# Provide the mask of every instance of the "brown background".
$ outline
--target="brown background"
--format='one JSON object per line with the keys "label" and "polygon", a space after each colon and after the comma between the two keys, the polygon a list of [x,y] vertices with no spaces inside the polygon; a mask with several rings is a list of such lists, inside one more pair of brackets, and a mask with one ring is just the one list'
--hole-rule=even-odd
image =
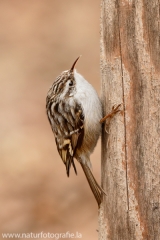
{"label": "brown background", "polygon": [[[74,60],[82,53],[82,57],[77,65],[77,69],[100,93],[99,54],[99,28],[100,2],[91,0],[42,0],[37,1],[33,0],[24,1],[18,0],[0,0],[0,7],[0,108],[1,112],[0,123],[1,128],[0,133],[1,138],[0,149],[0,173],[1,177],[0,186],[0,232],[19,232],[17,233],[41,232],[62,233],[68,231],[75,233],[77,231],[81,233],[84,240],[91,239],[97,239],[97,206],[79,165],[77,178],[72,170],[69,180],[66,175],[65,168],[57,152],[54,140],[45,112],[45,100],[48,89],[58,74],[62,71],[70,68]],[[100,142],[92,156],[93,170],[96,177],[100,182]]]}

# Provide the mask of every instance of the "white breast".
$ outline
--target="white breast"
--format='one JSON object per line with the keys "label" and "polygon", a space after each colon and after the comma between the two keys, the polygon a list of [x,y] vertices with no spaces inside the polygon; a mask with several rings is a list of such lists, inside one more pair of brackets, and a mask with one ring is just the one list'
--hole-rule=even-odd
{"label": "white breast", "polygon": [[99,98],[97,93],[90,83],[85,80],[80,74],[76,72],[76,70],[74,71],[74,75],[76,82],[76,90],[75,97],[81,104],[83,108],[86,122],[87,121],[92,122],[92,124],[99,122],[99,121],[102,117],[102,106]]}

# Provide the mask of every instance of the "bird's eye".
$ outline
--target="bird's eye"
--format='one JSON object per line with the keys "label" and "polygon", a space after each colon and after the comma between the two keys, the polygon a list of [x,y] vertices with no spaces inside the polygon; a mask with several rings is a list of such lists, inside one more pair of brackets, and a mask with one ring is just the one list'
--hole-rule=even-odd
{"label": "bird's eye", "polygon": [[69,86],[73,86],[73,81],[70,81],[69,84]]}

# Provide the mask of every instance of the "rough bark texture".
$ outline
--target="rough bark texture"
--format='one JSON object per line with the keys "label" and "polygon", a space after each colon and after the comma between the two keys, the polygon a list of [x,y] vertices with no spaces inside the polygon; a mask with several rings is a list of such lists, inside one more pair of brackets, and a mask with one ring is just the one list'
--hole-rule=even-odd
{"label": "rough bark texture", "polygon": [[123,103],[122,112],[117,114],[111,122],[106,133],[103,128],[102,143],[102,184],[104,189],[107,193],[107,197],[104,197],[99,214],[99,240],[145,240],[160,240],[160,0],[102,0],[101,9],[101,63],[102,85],[102,98],[104,105],[104,114],[107,114],[115,104]]}

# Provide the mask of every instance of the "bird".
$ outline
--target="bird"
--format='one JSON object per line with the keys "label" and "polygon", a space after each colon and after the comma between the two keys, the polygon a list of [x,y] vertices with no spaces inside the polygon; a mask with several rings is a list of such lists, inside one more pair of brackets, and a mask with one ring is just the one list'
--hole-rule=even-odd
{"label": "bird", "polygon": [[75,66],[80,57],[80,55],[74,62],[69,70],[65,70],[56,78],[49,90],[47,94],[46,101],[46,111],[50,125],[54,135],[57,148],[59,154],[62,159],[63,163],[65,164],[67,176],[69,177],[71,167],[73,167],[76,175],[77,173],[75,159],[78,161],[81,166],[88,181],[90,187],[99,207],[101,203],[103,194],[107,195],[95,178],[92,172],[92,168],[90,158],[90,156],[94,149],[101,134],[101,123],[107,118],[102,118],[102,104],[100,99],[96,91],[90,83],[80,74],[76,71]]}

